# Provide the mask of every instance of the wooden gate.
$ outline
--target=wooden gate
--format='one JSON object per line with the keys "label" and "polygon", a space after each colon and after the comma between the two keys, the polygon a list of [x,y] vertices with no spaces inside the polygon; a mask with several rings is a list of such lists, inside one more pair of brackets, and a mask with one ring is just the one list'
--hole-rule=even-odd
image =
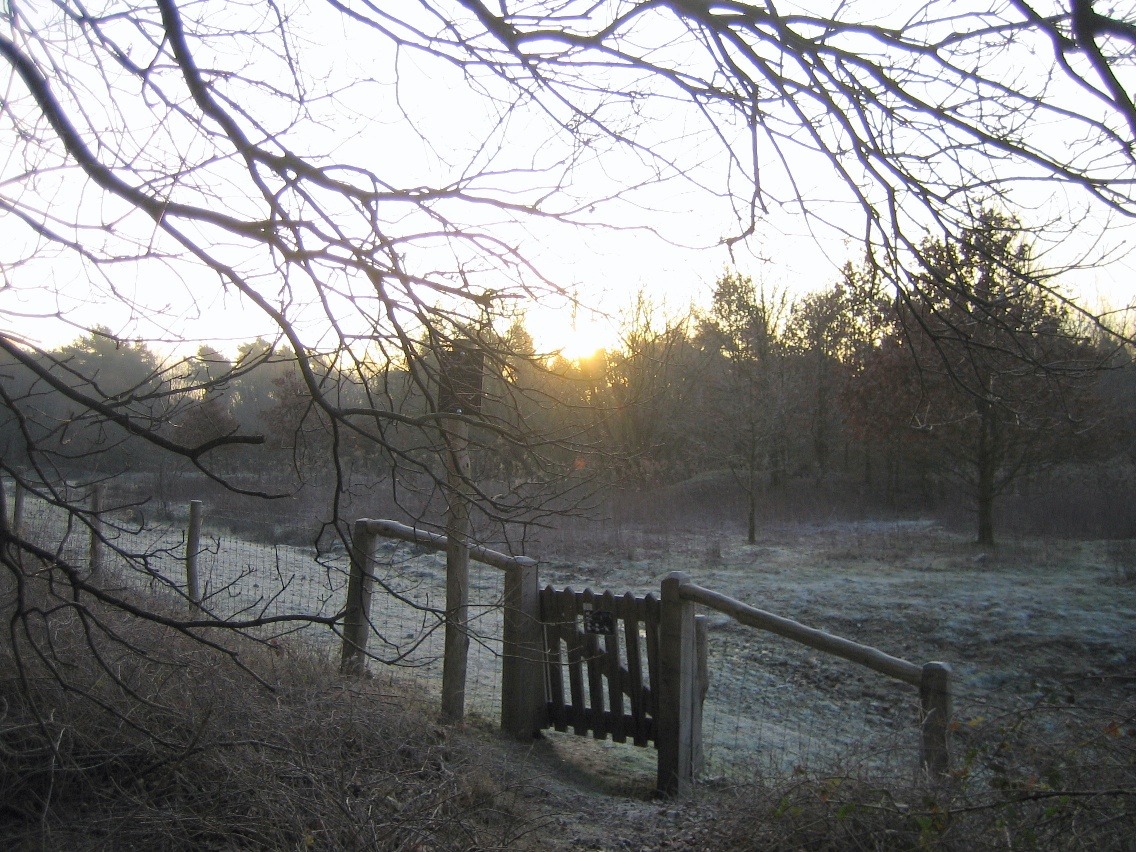
{"label": "wooden gate", "polygon": [[[948,736],[951,716],[951,668],[942,661],[919,666],[872,648],[811,628],[694,584],[685,573],[671,573],[662,581],[661,596],[583,592],[539,588],[535,559],[505,555],[476,545],[470,547],[470,556],[504,571],[501,671],[501,728],[520,739],[528,740],[547,727],[640,745],[654,745],[658,751],[657,790],[668,795],[688,790],[702,759],[702,712],[708,684],[708,617],[694,614],[696,605],[720,612],[739,622],[857,663],[920,688],[921,766],[938,777],[949,772]],[[446,546],[446,537],[390,521],[361,519],[353,527],[351,573],[343,621],[343,672],[364,672],[370,617],[371,560],[376,536],[381,535],[439,548]]]}
{"label": "wooden gate", "polygon": [[630,740],[641,747],[657,741],[660,605],[654,594],[638,597],[629,592],[617,598],[610,592],[557,590],[549,586],[540,593],[540,616],[543,627],[546,671],[547,726],[566,732],[570,726],[577,735],[590,733],[597,739],[612,738],[616,743]]}

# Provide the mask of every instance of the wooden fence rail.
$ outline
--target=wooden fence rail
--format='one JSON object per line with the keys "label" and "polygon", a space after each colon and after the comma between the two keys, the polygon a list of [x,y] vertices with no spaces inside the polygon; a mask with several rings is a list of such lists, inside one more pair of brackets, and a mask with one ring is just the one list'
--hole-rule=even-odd
{"label": "wooden fence rail", "polygon": [[739,623],[776,634],[820,651],[858,663],[880,673],[918,687],[921,682],[922,670],[920,666],[887,654],[874,648],[851,641],[756,608],[730,597],[689,582],[683,582],[678,590],[682,600],[701,605],[730,616]]}
{"label": "wooden fence rail", "polygon": [[[390,520],[359,519],[354,525],[353,534],[358,535],[360,531],[372,536],[380,536],[419,545],[437,551],[444,551],[447,545],[447,536],[420,529]],[[536,567],[537,563],[535,559],[523,556],[512,556],[478,545],[470,544],[469,549],[471,559],[502,570],[507,570],[514,567]]]}
{"label": "wooden fence rail", "polygon": [[951,666],[942,662],[930,662],[922,666],[891,656],[877,649],[844,639],[756,608],[735,599],[694,584],[685,573],[674,572],[663,581],[660,663],[660,727],[658,785],[661,792],[682,793],[693,781],[694,767],[701,744],[697,722],[698,690],[694,605],[701,605],[734,618],[739,623],[776,634],[809,647],[852,661],[918,688],[920,698],[921,764],[931,776],[944,776],[949,770],[948,734],[951,711]]}
{"label": "wooden fence rail", "polygon": [[[921,711],[921,763],[931,775],[944,775],[949,769],[947,742],[951,708],[951,667],[941,661],[918,665],[866,646],[764,611],[693,583],[687,575],[676,571],[663,580],[660,598],[538,588],[537,561],[470,545],[470,558],[505,571],[502,658],[501,729],[527,740],[547,726],[639,745],[655,744],[658,751],[657,789],[664,794],[680,794],[689,789],[702,758],[701,726],[702,704],[707,689],[706,619],[695,615],[697,605],[728,615],[740,623],[778,635],[918,687]],[[375,540],[380,535],[438,550],[445,549],[448,537],[386,520],[359,519],[352,527],[351,573],[344,619],[342,671],[359,673],[365,665]]]}

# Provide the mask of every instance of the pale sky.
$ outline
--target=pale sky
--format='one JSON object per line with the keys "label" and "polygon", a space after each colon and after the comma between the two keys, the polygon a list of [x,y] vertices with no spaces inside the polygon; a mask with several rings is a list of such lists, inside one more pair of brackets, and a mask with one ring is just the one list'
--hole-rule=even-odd
{"label": "pale sky", "polygon": [[[570,145],[537,108],[523,107],[506,116],[475,90],[504,93],[486,74],[468,81],[456,67],[404,51],[397,59],[370,34],[348,24],[321,4],[298,3],[293,50],[313,93],[355,84],[334,102],[314,98],[287,137],[294,150],[369,167],[396,186],[445,185],[485,171],[494,173],[486,191],[506,200],[532,200],[546,192],[555,211],[581,205],[572,217],[589,225],[575,226],[511,218],[489,208],[475,224],[517,248],[544,276],[594,310],[569,310],[564,300],[549,296],[538,279],[528,278],[535,299],[523,308],[541,348],[565,347],[572,355],[615,342],[614,318],[643,290],[654,304],[676,312],[707,301],[714,282],[732,256],[719,243],[740,229],[729,202],[711,191],[737,180],[708,129],[671,102],[643,103],[636,133],[683,168],[651,183],[657,164],[596,139],[598,156],[583,150],[571,172],[560,169]],[[156,349],[171,348],[178,338],[208,342],[226,351],[273,328],[193,263],[171,258],[105,266],[95,275],[58,250],[34,252],[14,234],[27,232],[7,220],[5,287],[0,293],[0,319],[9,330],[48,346],[72,340],[97,321],[128,337],[154,339]],[[862,258],[863,247],[844,233],[862,231],[842,185],[834,182],[822,159],[803,150],[785,174],[772,169],[762,177],[771,196],[786,198],[801,192],[836,228],[809,233],[810,226],[790,205],[770,208],[754,236],[734,248],[738,270],[796,295],[831,284],[843,262]],[[1093,247],[1113,263],[1067,278],[1091,299],[1103,298],[1115,306],[1132,301],[1132,225],[1115,220],[1096,243],[1104,219],[1074,206],[1055,215],[1052,200],[1025,198],[1042,219],[1056,215],[1076,217],[1088,227],[1053,255],[1055,263],[1077,258]],[[63,207],[117,216],[116,206],[76,181],[74,173],[47,174],[33,183],[22,178],[26,166],[11,138],[0,142],[0,185],[42,193],[41,208]],[[406,261],[423,272],[472,261],[436,244]],[[242,65],[251,76],[279,74],[270,57],[234,57],[221,50],[218,62]],[[194,150],[194,138],[168,126],[144,144]],[[127,216],[119,226],[144,243],[155,226],[143,216]],[[273,114],[272,102],[253,94],[251,111],[269,123],[287,119]],[[319,313],[299,309],[294,321],[318,329]],[[147,117],[141,102],[126,106],[117,118]],[[666,49],[677,56],[692,48],[680,39]],[[395,212],[392,227],[415,227],[414,216],[401,220]],[[603,201],[620,186],[626,191],[620,199]],[[263,269],[265,289],[272,290],[271,270]]]}

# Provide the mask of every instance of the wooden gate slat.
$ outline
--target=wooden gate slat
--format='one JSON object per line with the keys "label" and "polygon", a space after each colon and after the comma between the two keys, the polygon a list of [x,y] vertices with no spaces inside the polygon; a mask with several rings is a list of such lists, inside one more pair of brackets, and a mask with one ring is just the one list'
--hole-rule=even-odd
{"label": "wooden gate slat", "polygon": [[[559,591],[548,585],[540,593],[540,616],[543,623],[548,724],[561,732],[571,728],[576,735],[592,734],[597,740],[609,736],[618,743],[632,739],[637,746],[648,746],[656,737],[659,622],[659,601],[653,594],[638,599],[631,591],[617,598],[610,590],[597,595],[590,587],[578,593],[569,587]],[[585,630],[579,619],[584,612],[600,610],[614,614],[614,634],[603,635]]]}
{"label": "wooden gate slat", "polygon": [[635,597],[630,591],[619,599],[619,612],[624,625],[625,643],[628,667],[628,691],[631,702],[633,726],[633,742],[639,746],[648,745],[647,734],[646,705],[643,693],[643,685],[639,631],[640,609]]}
{"label": "wooden gate slat", "polygon": [[555,729],[562,732],[568,730],[563,679],[563,664],[561,650],[560,612],[557,591],[550,585],[543,589],[540,596],[541,614],[545,644],[546,674],[549,691],[549,716]]}
{"label": "wooden gate slat", "polygon": [[658,600],[654,595],[649,593],[643,598],[643,610],[647,639],[648,678],[649,686],[645,697],[647,709],[652,721],[658,718],[658,688],[659,666],[658,659],[659,639],[660,605]]}
{"label": "wooden gate slat", "polygon": [[576,734],[587,734],[588,728],[585,708],[584,687],[584,659],[585,653],[582,633],[577,625],[577,596],[569,586],[561,595],[561,628],[567,641],[568,670],[570,690],[572,704],[569,710],[569,720]]}
{"label": "wooden gate slat", "polygon": [[[604,668],[608,686],[608,703],[610,714],[610,729],[613,741],[621,743],[626,742],[623,691],[623,670],[620,665],[618,617],[615,618],[615,632],[604,637]],[[614,596],[610,590],[604,593],[601,599],[601,608],[617,617],[617,608]]]}
{"label": "wooden gate slat", "polygon": [[[603,661],[600,649],[599,637],[595,633],[585,632],[583,639],[584,643],[586,675],[587,676],[589,708],[587,714],[587,719],[595,739],[605,739],[609,728],[604,716],[603,673]],[[583,613],[590,611],[594,612],[596,608],[596,596],[590,588],[586,588],[579,599],[579,611]]]}

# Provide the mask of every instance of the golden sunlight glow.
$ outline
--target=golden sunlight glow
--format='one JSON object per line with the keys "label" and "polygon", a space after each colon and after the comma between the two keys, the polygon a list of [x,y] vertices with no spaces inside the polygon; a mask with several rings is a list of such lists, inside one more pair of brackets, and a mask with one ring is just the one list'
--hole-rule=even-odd
{"label": "golden sunlight glow", "polygon": [[526,317],[525,324],[533,338],[537,351],[552,354],[558,354],[572,362],[590,357],[602,349],[612,350],[618,346],[618,332],[603,317],[572,317],[571,312],[565,311],[532,312]]}

